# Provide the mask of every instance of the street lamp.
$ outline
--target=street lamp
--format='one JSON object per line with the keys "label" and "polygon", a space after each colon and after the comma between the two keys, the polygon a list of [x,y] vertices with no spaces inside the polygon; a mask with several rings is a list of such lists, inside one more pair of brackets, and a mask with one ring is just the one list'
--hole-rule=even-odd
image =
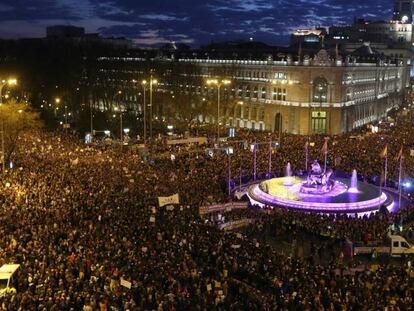
{"label": "street lamp", "polygon": [[228,85],[232,82],[229,80],[224,79],[222,80],[214,79],[210,79],[206,81],[207,85],[212,86],[210,85],[215,85],[217,88],[217,143],[219,140],[219,136],[220,136],[219,132],[220,128],[220,89],[222,85]]}
{"label": "street lamp", "polygon": [[54,102],[55,100],[55,106],[54,113],[56,118],[57,114],[57,110],[59,110],[58,104],[59,105],[61,101],[62,100],[58,97],[55,97]]}
{"label": "street lamp", "polygon": [[[68,124],[68,120],[67,105],[65,105],[64,108],[64,113],[65,121],[64,125],[65,133],[67,133]],[[55,104],[58,105],[61,103],[61,98],[59,97],[55,97]],[[60,109],[58,108],[60,107],[56,107],[55,110],[55,116],[56,114],[56,110]]]}
{"label": "street lamp", "polygon": [[152,129],[153,111],[153,107],[152,109],[153,104],[152,102],[153,98],[152,94],[153,90],[153,86],[158,84],[158,82],[157,80],[152,78],[152,74],[150,77],[150,83],[149,81],[150,89],[150,139],[152,139]]}
{"label": "street lamp", "polygon": [[141,84],[143,88],[143,133],[144,145],[146,142],[146,88],[147,82],[146,80],[142,80]]}
{"label": "street lamp", "polygon": [[123,117],[122,113],[123,113],[122,109],[121,109],[117,107],[114,108],[115,111],[119,111],[120,115],[120,136],[121,146],[123,143]]}

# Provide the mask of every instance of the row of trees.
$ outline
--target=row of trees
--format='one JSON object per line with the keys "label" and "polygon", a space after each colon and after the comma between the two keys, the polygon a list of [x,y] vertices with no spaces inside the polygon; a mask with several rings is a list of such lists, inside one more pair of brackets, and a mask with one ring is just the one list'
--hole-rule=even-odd
{"label": "row of trees", "polygon": [[4,160],[7,164],[12,158],[20,137],[24,133],[31,131],[37,130],[43,127],[43,123],[40,118],[40,114],[34,110],[31,106],[24,102],[12,99],[0,105],[0,128],[1,132],[0,141],[2,148],[2,154],[4,151]]}

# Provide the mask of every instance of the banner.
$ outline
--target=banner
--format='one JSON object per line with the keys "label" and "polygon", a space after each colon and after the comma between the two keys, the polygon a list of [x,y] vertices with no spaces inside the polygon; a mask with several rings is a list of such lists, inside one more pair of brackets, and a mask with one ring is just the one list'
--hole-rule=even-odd
{"label": "banner", "polygon": [[161,207],[166,205],[175,204],[179,204],[179,194],[174,194],[174,195],[166,197],[158,197],[159,206]]}
{"label": "banner", "polygon": [[132,285],[132,283],[122,278],[120,280],[120,285],[129,289],[131,289]]}
{"label": "banner", "polygon": [[199,208],[199,214],[202,215],[214,212],[223,211],[230,211],[233,209],[244,209],[248,208],[248,202],[231,202],[229,203],[223,204],[219,204],[208,206],[203,206]]}
{"label": "banner", "polygon": [[233,221],[227,223],[221,224],[218,228],[225,231],[229,231],[243,227],[248,225],[254,223],[254,219],[243,219],[239,220]]}
{"label": "banner", "polygon": [[185,144],[194,143],[203,144],[207,144],[208,141],[206,137],[192,137],[194,138],[181,139],[171,140],[167,140],[167,145]]}

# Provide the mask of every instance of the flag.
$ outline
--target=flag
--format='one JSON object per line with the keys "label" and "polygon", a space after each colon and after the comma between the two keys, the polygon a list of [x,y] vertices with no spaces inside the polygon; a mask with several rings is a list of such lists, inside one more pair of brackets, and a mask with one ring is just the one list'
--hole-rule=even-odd
{"label": "flag", "polygon": [[381,153],[380,152],[380,157],[382,158],[386,158],[388,155],[388,146],[387,144]]}
{"label": "flag", "polygon": [[384,170],[381,170],[380,181],[380,186],[382,186],[385,180],[385,177]]}
{"label": "flag", "polygon": [[325,139],[325,142],[321,150],[321,151],[323,154],[327,154],[328,152],[328,141],[329,140]]}
{"label": "flag", "polygon": [[396,158],[397,161],[401,160],[401,159],[403,156],[403,148],[402,146]]}

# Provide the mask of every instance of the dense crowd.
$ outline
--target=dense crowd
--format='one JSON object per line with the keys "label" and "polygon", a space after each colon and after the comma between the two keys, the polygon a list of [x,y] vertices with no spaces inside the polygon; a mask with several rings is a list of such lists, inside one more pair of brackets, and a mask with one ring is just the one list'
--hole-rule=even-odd
{"label": "dense crowd", "polygon": [[[0,298],[0,307],[4,310],[276,310],[379,310],[409,310],[413,307],[414,279],[404,264],[394,266],[388,263],[375,268],[361,269],[356,259],[346,263],[339,257],[326,264],[280,252],[275,246],[241,233],[225,233],[218,228],[215,214],[207,221],[198,215],[199,206],[228,200],[226,192],[228,168],[225,154],[218,153],[212,157],[200,150],[174,150],[175,158],[159,157],[143,160],[137,151],[117,148],[85,146],[73,138],[44,133],[32,133],[21,137],[12,158],[13,166],[0,181],[1,196],[0,264],[17,263],[21,265],[14,285],[17,293],[8,293]],[[378,215],[361,219],[302,214],[288,211],[266,211],[254,209],[222,213],[221,221],[238,220],[246,217],[254,219],[259,233],[277,235],[301,231],[334,239],[372,240],[383,239],[387,234],[390,221],[412,226],[413,214],[409,208],[396,215]],[[356,141],[349,136],[332,138],[332,154],[342,154],[336,168],[346,171],[356,167],[363,176],[377,175],[381,168],[381,161],[378,157],[382,147],[381,135],[375,134]],[[288,160],[298,170],[303,164],[303,148],[306,138],[285,135],[281,146],[274,156],[274,170],[281,170]],[[386,138],[391,150],[397,150],[403,139],[407,145],[413,144],[408,125],[402,123]],[[252,153],[239,146],[231,160],[233,177],[237,177],[241,159],[245,170],[251,170]],[[169,195],[179,193],[181,203],[167,207],[157,206],[157,197]],[[241,133],[243,140],[258,141],[266,138],[268,134]],[[259,171],[267,170],[267,152],[260,151],[258,161]],[[172,151],[158,143],[153,145],[159,153]],[[311,137],[317,146],[321,145],[322,137]],[[411,161],[407,155],[407,173],[411,175]],[[319,146],[311,152],[311,158],[317,157]],[[390,164],[390,172],[396,167]]]}

